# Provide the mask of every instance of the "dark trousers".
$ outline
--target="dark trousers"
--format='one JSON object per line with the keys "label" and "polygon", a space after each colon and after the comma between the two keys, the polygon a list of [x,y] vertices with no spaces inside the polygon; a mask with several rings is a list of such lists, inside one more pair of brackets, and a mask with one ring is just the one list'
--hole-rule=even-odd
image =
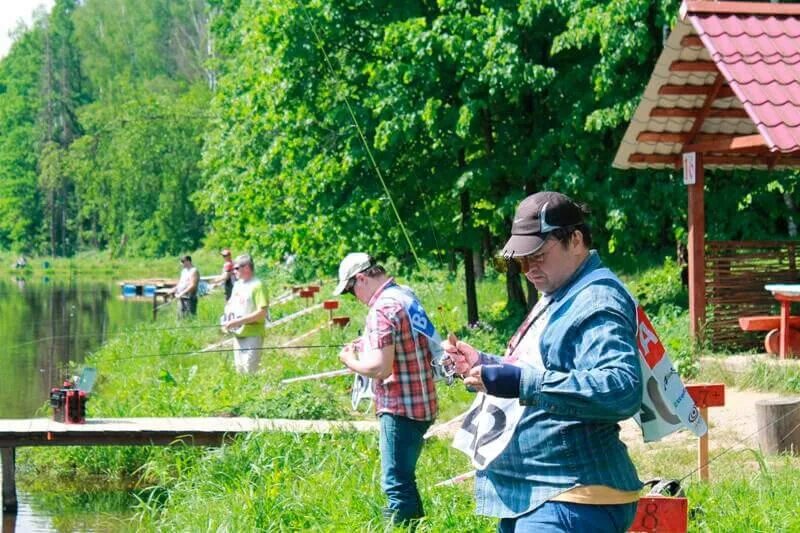
{"label": "dark trousers", "polygon": [[179,298],[178,307],[179,318],[185,318],[188,316],[196,316],[197,312],[197,306],[198,300],[196,295],[191,296]]}

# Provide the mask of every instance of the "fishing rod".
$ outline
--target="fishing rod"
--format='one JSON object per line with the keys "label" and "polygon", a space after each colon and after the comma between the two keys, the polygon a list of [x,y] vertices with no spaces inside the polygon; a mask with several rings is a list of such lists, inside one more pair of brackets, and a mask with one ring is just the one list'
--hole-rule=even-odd
{"label": "fishing rod", "polygon": [[[685,475],[677,480],[678,485],[700,470],[709,466],[719,458],[732,451],[750,439],[780,422],[785,418],[792,415],[800,409],[800,404],[789,411],[767,424],[758,428],[753,432],[740,439],[736,440],[733,444],[726,448],[703,464],[698,466],[690,471]],[[475,476],[476,470],[472,470],[467,472],[437,483],[433,485],[434,488],[438,487],[455,485]],[[790,430],[779,443],[783,443],[790,435],[800,427],[800,422],[795,427]],[[447,425],[453,423],[457,419],[454,419],[440,425],[441,426]],[[426,434],[426,438],[433,435],[430,430]]]}
{"label": "fishing rod", "polygon": [[154,313],[156,313],[161,309],[168,306],[180,298],[174,297],[165,302],[156,306],[153,310]]}
{"label": "fishing rod", "polygon": [[[143,354],[126,357],[118,357],[105,360],[101,359],[97,362],[114,362],[126,360],[145,358],[158,357],[199,355],[225,353],[231,352],[234,348],[226,349],[201,349],[189,351]],[[263,346],[259,348],[251,348],[248,350],[257,351],[297,350],[305,349],[328,348],[342,348],[347,344],[308,344],[306,345],[297,345],[291,346],[277,345]]]}
{"label": "fishing rod", "polygon": [[[161,331],[167,331],[197,329],[216,329],[220,328],[220,323],[200,323],[202,324],[179,325],[163,327],[147,328],[137,328],[120,330],[112,333],[115,334],[137,334]],[[69,340],[102,336],[104,333],[87,333],[83,334],[50,336],[23,342],[7,347],[6,350],[10,350],[29,345],[49,341],[71,339]],[[294,313],[282,317],[274,321],[268,322],[264,325],[266,330],[272,329],[283,325],[294,319],[321,308],[323,304],[319,303],[309,307],[304,308]]]}
{"label": "fishing rod", "polygon": [[[384,191],[410,251],[419,270],[419,274],[423,276],[431,270],[422,262],[410,237],[409,233],[396,205],[391,192],[377,163],[371,148],[350,103],[349,95],[344,91],[342,97],[353,125],[357,132],[362,145],[367,154],[371,165]],[[303,15],[316,41],[317,46],[322,54],[325,64],[333,79],[337,84],[342,83],[325,48],[324,43],[305,4],[305,0],[300,0],[299,5]],[[419,294],[427,293],[428,297],[436,293],[429,281],[423,281],[421,285],[422,290]],[[431,222],[430,226],[435,242],[439,245],[435,227]],[[452,384],[453,376],[451,372],[446,377],[448,384]],[[424,194],[422,198],[423,205],[427,204]]]}

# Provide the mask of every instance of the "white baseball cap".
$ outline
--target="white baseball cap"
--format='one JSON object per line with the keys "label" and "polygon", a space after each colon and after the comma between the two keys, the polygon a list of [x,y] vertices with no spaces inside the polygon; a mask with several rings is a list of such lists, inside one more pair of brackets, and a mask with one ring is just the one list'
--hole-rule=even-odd
{"label": "white baseball cap", "polygon": [[367,253],[350,253],[341,261],[338,272],[338,278],[339,282],[333,292],[333,295],[341,295],[344,291],[348,283],[352,277],[373,265],[373,260]]}

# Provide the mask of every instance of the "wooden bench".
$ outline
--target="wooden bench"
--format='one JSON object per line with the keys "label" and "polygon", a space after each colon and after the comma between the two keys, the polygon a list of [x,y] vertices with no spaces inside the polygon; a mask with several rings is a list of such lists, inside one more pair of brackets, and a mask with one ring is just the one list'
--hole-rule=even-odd
{"label": "wooden bench", "polygon": [[[741,329],[745,331],[769,331],[773,329],[779,329],[781,317],[779,316],[759,315],[757,316],[745,316],[739,317],[739,324]],[[789,319],[789,326],[796,329],[800,329],[800,316],[794,316]]]}
{"label": "wooden bench", "polygon": [[[770,354],[780,354],[780,336],[781,316],[759,315],[755,316],[743,316],[739,317],[739,326],[744,331],[767,331],[764,344],[766,352]],[[800,353],[800,316],[790,316],[788,322],[789,327],[788,332],[788,347],[791,353]]]}

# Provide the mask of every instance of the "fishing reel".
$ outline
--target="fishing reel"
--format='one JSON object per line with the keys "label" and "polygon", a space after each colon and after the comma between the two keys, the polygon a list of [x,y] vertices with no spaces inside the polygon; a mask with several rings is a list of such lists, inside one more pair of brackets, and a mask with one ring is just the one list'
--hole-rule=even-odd
{"label": "fishing reel", "polygon": [[439,356],[432,359],[432,367],[435,381],[444,381],[449,387],[454,383],[457,376],[455,372],[455,363],[447,353],[442,350],[442,352]]}

